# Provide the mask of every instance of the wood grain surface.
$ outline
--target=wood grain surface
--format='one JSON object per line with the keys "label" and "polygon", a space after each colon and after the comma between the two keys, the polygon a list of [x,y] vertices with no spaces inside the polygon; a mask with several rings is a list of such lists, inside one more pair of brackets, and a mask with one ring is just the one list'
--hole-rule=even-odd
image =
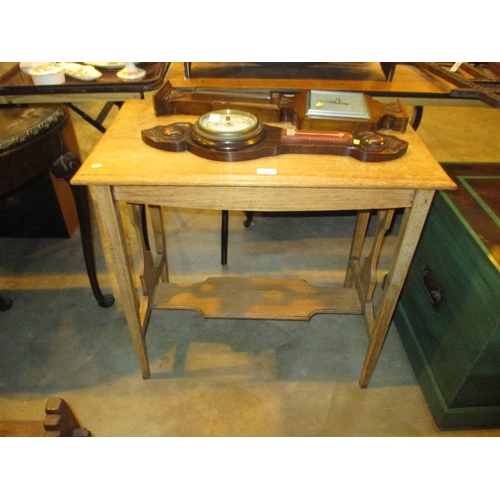
{"label": "wood grain surface", "polygon": [[[73,178],[73,184],[113,185],[190,186],[251,186],[335,188],[454,189],[454,184],[440,166],[414,131],[408,128],[405,134],[393,133],[410,143],[407,153],[401,158],[387,162],[367,163],[346,157],[319,155],[301,155],[293,154],[232,163],[204,159],[185,152],[168,152],[157,150],[143,143],[141,139],[141,130],[161,125],[178,122],[195,122],[197,117],[184,115],[155,117],[152,101],[143,100],[126,102],[108,131]],[[269,175],[258,174],[258,169],[276,173]]]}

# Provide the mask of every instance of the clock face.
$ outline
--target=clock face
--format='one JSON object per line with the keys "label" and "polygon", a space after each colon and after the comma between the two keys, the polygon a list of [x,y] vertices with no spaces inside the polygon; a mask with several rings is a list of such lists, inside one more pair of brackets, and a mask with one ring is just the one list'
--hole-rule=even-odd
{"label": "clock face", "polygon": [[260,122],[253,114],[243,111],[228,109],[223,109],[210,112],[200,117],[193,127],[191,134],[192,139],[199,144],[216,149],[231,150],[235,150],[240,149],[254,145],[262,141],[265,137],[266,133]]}

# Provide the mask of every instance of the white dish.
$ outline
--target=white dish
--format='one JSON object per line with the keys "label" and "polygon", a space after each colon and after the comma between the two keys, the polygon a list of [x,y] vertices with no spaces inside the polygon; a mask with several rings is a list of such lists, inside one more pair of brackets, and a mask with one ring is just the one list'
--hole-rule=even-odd
{"label": "white dish", "polygon": [[29,74],[29,70],[33,67],[44,63],[40,62],[20,62],[19,65],[22,72],[26,74]]}
{"label": "white dish", "polygon": [[48,85],[61,84],[65,82],[65,75],[64,71],[62,67],[56,64],[52,63],[43,63],[45,64],[40,64],[29,69],[28,73],[32,78],[36,86],[37,85]]}
{"label": "white dish", "polygon": [[60,63],[60,65],[63,69],[65,74],[76,79],[86,81],[90,81],[95,80],[101,77],[102,73],[98,71],[95,67],[89,65],[85,65],[74,63]]}
{"label": "white dish", "polygon": [[134,81],[142,79],[146,76],[146,70],[139,68],[132,62],[128,62],[125,67],[116,73],[119,78],[128,81]]}
{"label": "white dish", "polygon": [[120,69],[126,66],[126,62],[85,62],[84,64],[93,66],[97,68],[107,69],[112,70]]}

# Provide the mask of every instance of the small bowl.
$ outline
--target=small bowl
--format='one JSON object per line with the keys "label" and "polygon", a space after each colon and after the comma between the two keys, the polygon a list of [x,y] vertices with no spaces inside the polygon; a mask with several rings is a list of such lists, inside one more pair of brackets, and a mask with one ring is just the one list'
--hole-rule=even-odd
{"label": "small bowl", "polygon": [[20,62],[19,65],[22,72],[26,74],[29,74],[29,70],[33,67],[44,63],[38,62]]}
{"label": "small bowl", "polygon": [[48,85],[61,84],[65,82],[65,74],[63,68],[55,64],[51,64],[42,64],[32,67],[28,72],[31,77],[36,85]]}

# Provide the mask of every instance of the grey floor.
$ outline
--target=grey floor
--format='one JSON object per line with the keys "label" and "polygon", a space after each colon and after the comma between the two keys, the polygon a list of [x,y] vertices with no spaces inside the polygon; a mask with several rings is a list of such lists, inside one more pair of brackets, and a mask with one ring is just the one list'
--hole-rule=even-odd
{"label": "grey floor", "polygon": [[[69,239],[0,239],[0,290],[15,301],[12,309],[0,314],[0,419],[43,420],[45,402],[49,396],[65,397],[81,421],[96,436],[448,436],[475,435],[500,436],[500,430],[440,432],[433,421],[393,324],[369,388],[363,391],[357,384],[367,342],[362,317],[316,316],[309,322],[265,322],[222,320],[205,320],[190,312],[153,313],[147,339],[152,371],[151,380],[142,380],[131,343],[106,247],[102,245],[97,222],[95,228],[99,275],[102,288],[116,296],[116,304],[108,309],[99,308],[90,292],[81,251],[79,230]],[[220,264],[220,213],[173,209],[165,211],[168,234],[170,272],[172,280],[198,281],[214,275],[236,275],[300,277],[314,284],[342,285],[354,220],[352,215],[333,214],[303,217],[256,214],[252,227],[244,229],[242,213],[230,212],[229,263],[224,269]],[[419,134],[439,161],[498,161],[500,157],[500,111],[488,108],[426,108]],[[101,135],[74,114],[74,120],[82,156],[86,157]],[[381,260],[381,276],[387,268],[395,236],[388,236]],[[95,117],[103,103],[83,105]],[[130,247],[136,255],[133,238]],[[105,124],[111,123],[115,110]]]}

